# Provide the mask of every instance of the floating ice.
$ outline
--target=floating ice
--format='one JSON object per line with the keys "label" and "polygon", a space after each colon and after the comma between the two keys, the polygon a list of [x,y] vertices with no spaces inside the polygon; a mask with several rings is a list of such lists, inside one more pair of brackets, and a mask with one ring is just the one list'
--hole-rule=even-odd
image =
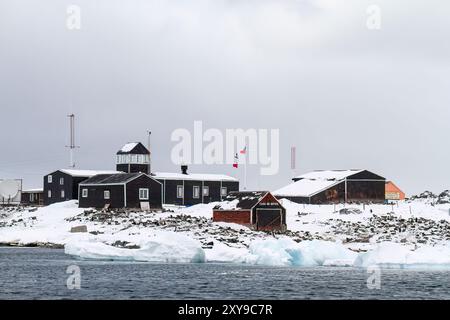
{"label": "floating ice", "polygon": [[130,249],[114,247],[100,242],[84,241],[70,242],[65,245],[65,253],[74,256],[86,259],[103,260],[132,261],[168,263],[201,263],[205,262],[205,254],[199,242],[183,235],[170,232],[161,232],[151,239],[141,244],[140,249]]}

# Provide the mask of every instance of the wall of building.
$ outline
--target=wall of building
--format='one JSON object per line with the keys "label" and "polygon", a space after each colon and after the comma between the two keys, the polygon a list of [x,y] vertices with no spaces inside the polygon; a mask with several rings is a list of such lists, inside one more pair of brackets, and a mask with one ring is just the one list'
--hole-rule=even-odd
{"label": "wall of building", "polygon": [[[86,186],[80,185],[79,208],[104,208],[108,203],[110,208],[124,208],[124,185],[106,185]],[[104,199],[104,191],[110,191],[110,199]],[[88,192],[88,197],[82,197],[82,190],[87,188]]]}
{"label": "wall of building", "polygon": [[[158,209],[162,208],[162,185],[157,181],[151,178],[146,175],[142,175],[128,183],[126,187],[127,205],[128,208],[141,208],[141,202],[149,202],[151,209]],[[149,188],[149,200],[139,200],[139,188]]]}
{"label": "wall of building", "polygon": [[216,222],[221,222],[234,223],[246,226],[250,226],[250,210],[239,211],[235,210],[226,211],[224,210],[214,210],[213,213],[213,221]]}
{"label": "wall of building", "polygon": [[[77,199],[77,192],[74,191],[73,177],[64,173],[60,171],[57,171],[44,176],[43,186],[44,192],[43,196],[44,198],[44,205],[48,205],[54,203]],[[48,181],[48,176],[52,175],[52,181],[50,184]],[[62,186],[59,182],[62,177],[64,180]],[[62,191],[64,191],[64,197],[60,196]],[[49,197],[48,191],[51,191],[51,197]]]}
{"label": "wall of building", "polygon": [[310,202],[312,204],[318,204],[337,203],[341,203],[345,202],[345,183],[344,181],[340,183],[311,197]]}
{"label": "wall of building", "polygon": [[[232,191],[239,191],[239,182],[230,182],[210,181],[179,180],[172,180],[156,179],[162,183],[163,183],[164,197],[164,204],[184,205],[187,206],[203,203],[207,203],[221,201],[223,197],[221,197],[221,187],[226,187],[228,193]],[[179,185],[184,186],[184,198],[177,198],[177,186]],[[193,198],[193,189],[194,185],[200,187],[200,198]],[[203,187],[205,186],[209,187],[209,196],[203,198]]]}

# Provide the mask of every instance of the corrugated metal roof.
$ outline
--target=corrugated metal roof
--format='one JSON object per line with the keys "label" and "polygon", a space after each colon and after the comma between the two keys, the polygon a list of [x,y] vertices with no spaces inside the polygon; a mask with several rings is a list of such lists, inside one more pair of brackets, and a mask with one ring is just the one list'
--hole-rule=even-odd
{"label": "corrugated metal roof", "polygon": [[121,173],[117,174],[103,174],[97,175],[86,180],[81,183],[80,185],[86,185],[107,184],[121,184],[126,183],[136,178],[141,175],[145,175],[142,173]]}

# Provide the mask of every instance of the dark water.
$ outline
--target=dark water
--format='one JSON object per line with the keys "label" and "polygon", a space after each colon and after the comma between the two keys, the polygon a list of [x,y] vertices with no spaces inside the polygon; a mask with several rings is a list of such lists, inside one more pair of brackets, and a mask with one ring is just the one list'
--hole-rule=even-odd
{"label": "dark water", "polygon": [[[77,260],[65,255],[62,250],[19,248],[0,248],[0,299],[409,299],[450,299],[450,271],[381,270],[381,288],[369,290],[367,286],[367,280],[370,275],[364,269],[323,267],[315,268],[289,268],[215,264],[161,264],[85,261]],[[78,265],[81,271],[81,289],[68,290],[66,282],[69,275],[65,273],[69,265]]]}

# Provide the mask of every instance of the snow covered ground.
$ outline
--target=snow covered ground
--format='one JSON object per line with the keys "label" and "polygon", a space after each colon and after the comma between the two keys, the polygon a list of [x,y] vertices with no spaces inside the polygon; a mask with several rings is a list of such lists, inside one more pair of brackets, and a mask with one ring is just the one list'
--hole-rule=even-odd
{"label": "snow covered ground", "polygon": [[[167,207],[165,212],[128,212],[121,210],[107,212],[79,209],[75,200],[40,208],[0,208],[0,242],[4,245],[23,245],[65,247],[65,252],[78,258],[179,263],[201,263],[205,262],[242,263],[266,265],[327,266],[351,266],[366,267],[370,265],[380,265],[384,267],[450,267],[450,204],[445,201],[435,201],[428,196],[392,205],[301,205],[283,199],[282,203],[287,208],[287,223],[289,231],[284,235],[253,231],[239,225],[211,222],[212,208],[218,203],[204,204],[185,208]],[[71,232],[72,227],[87,226],[87,232]]]}

